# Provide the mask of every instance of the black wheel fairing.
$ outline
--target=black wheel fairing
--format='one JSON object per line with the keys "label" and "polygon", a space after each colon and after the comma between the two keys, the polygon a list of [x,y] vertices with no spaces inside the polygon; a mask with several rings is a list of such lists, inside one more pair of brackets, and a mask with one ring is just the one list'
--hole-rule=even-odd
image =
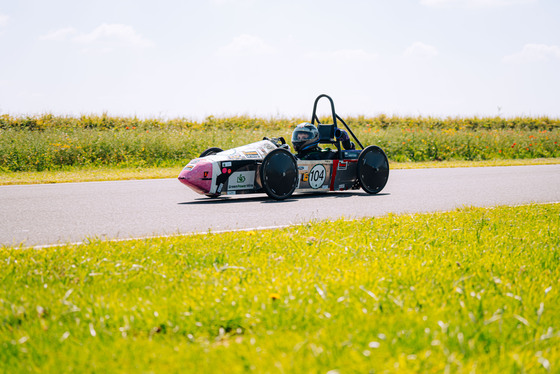
{"label": "black wheel fairing", "polygon": [[200,154],[199,158],[215,154],[224,151],[220,148],[216,147],[211,147],[207,149]]}
{"label": "black wheel fairing", "polygon": [[269,197],[278,200],[282,200],[291,196],[297,187],[298,179],[298,175],[297,162],[294,156],[289,151],[279,148],[266,155],[262,163],[260,170],[260,177],[263,189]]}
{"label": "black wheel fairing", "polygon": [[358,159],[358,166],[357,170],[358,174],[358,180],[362,189],[368,193],[373,194],[379,193],[385,186],[388,180],[389,172],[389,166],[388,159],[383,150],[377,146],[367,146],[361,153]]}

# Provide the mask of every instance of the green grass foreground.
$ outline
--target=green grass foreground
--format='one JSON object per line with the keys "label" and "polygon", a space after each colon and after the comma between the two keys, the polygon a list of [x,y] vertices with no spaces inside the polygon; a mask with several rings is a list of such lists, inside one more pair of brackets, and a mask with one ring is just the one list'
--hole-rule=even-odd
{"label": "green grass foreground", "polygon": [[319,222],[277,230],[238,232],[116,242],[97,241],[89,244],[40,249],[0,248],[0,372],[94,373],[165,372],[187,373],[246,372],[294,373],[441,372],[511,373],[560,372],[560,204],[489,208],[469,208],[452,212],[381,217],[353,221]]}

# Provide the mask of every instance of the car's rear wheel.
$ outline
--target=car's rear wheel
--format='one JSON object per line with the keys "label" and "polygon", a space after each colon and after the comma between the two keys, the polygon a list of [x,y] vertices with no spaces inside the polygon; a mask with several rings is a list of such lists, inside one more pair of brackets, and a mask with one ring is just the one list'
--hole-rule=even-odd
{"label": "car's rear wheel", "polygon": [[215,154],[224,151],[220,148],[216,147],[211,147],[202,152],[199,157],[203,157]]}
{"label": "car's rear wheel", "polygon": [[298,177],[297,161],[293,155],[285,149],[277,148],[266,155],[262,163],[260,170],[260,177],[263,189],[269,197],[278,200],[283,200],[291,196],[297,187]]}
{"label": "car's rear wheel", "polygon": [[389,172],[389,166],[388,159],[383,150],[377,146],[368,146],[359,155],[357,170],[359,183],[363,190],[371,194],[377,194],[384,188],[388,180]]}

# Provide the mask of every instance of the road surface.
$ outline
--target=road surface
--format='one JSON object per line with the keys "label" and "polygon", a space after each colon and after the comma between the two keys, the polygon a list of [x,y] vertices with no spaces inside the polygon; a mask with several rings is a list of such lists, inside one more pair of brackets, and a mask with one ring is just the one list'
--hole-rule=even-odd
{"label": "road surface", "polygon": [[265,194],[257,194],[211,199],[197,194],[173,179],[8,186],[0,186],[0,245],[34,246],[83,241],[87,238],[112,239],[264,227],[281,226],[322,219],[351,218],[383,215],[389,213],[408,213],[449,210],[466,206],[482,206],[511,205],[560,201],[560,165],[398,170],[391,171],[388,184],[379,195],[369,195],[360,190],[344,192],[309,195],[296,194],[290,199],[280,202],[269,199]]}

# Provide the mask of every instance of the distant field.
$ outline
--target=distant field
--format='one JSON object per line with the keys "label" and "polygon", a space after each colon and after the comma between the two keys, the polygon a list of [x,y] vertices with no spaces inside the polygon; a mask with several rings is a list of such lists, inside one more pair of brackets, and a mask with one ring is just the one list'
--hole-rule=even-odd
{"label": "distant field", "polygon": [[[0,115],[0,172],[60,171],[81,168],[107,167],[112,168],[180,168],[189,160],[198,156],[205,148],[217,146],[226,149],[259,140],[266,136],[284,136],[288,141],[295,124],[307,120],[302,118],[260,118],[242,117],[221,118],[209,117],[200,122],[184,119],[164,120],[101,116],[61,117],[50,115],[31,117],[15,117]],[[377,144],[383,148],[392,162],[466,161],[554,158],[560,157],[560,119],[543,118],[469,118],[389,117],[381,115],[373,118],[357,117],[346,119],[364,145]]]}
{"label": "distant field", "polygon": [[191,372],[319,373],[416,372],[512,373],[560,372],[560,203],[534,206],[465,209],[454,212],[381,217],[354,221],[319,222],[278,230],[255,231],[116,242],[96,241],[90,244],[42,249],[0,248],[0,372],[18,373]]}

